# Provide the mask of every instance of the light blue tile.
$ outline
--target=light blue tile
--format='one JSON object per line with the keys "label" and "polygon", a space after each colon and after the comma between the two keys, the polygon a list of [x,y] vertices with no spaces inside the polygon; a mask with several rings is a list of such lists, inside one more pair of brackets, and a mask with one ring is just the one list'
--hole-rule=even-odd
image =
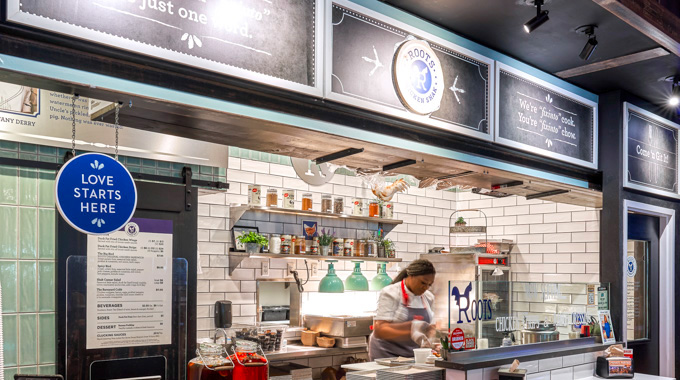
{"label": "light blue tile", "polygon": [[38,337],[37,320],[37,314],[20,314],[19,317],[20,338],[19,345],[19,366],[28,366],[37,364],[37,341]]}
{"label": "light blue tile", "polygon": [[56,333],[55,314],[40,314],[38,322],[39,324],[39,340],[38,359],[40,364],[47,363],[56,363]]}
{"label": "light blue tile", "polygon": [[38,214],[38,257],[41,259],[53,259],[55,256],[55,244],[56,212],[53,208],[51,209],[39,209]]}
{"label": "light blue tile", "polygon": [[163,161],[157,161],[156,164],[159,169],[163,169],[170,170],[172,169],[172,163]]}
{"label": "light blue tile", "polygon": [[41,261],[38,262],[38,310],[41,312],[55,311],[55,300],[56,296],[55,287],[55,280],[56,276],[55,267],[55,263],[50,261]]}
{"label": "light blue tile", "polygon": [[[37,261],[19,261],[19,312],[25,313],[28,312],[37,312]],[[25,363],[29,365],[34,363]]]}
{"label": "light blue tile", "polygon": [[12,141],[0,140],[0,149],[7,150],[18,150],[18,143]]}
{"label": "light blue tile", "polygon": [[152,168],[156,168],[156,162],[155,160],[143,159],[142,160],[142,166],[145,167]]}
{"label": "light blue tile", "polygon": [[33,206],[37,205],[38,171],[34,169],[19,169],[19,187],[18,191],[19,195],[19,201],[20,205]]}
{"label": "light blue tile", "polygon": [[17,315],[3,315],[3,337],[4,359],[4,366],[9,367],[16,366],[18,363],[18,334]]}
{"label": "light blue tile", "polygon": [[40,155],[51,155],[55,156],[57,153],[57,148],[54,147],[41,145],[38,149]]}
{"label": "light blue tile", "polygon": [[232,146],[230,146],[229,149],[229,156],[232,157],[240,157],[240,148]]}
{"label": "light blue tile", "polygon": [[20,143],[20,144],[19,148],[21,152],[28,153],[37,153],[38,149],[37,150],[37,145],[33,144],[24,143]]}
{"label": "light blue tile", "polygon": [[18,200],[18,171],[16,167],[10,166],[0,166],[0,203],[7,204],[17,204]]}
{"label": "light blue tile", "polygon": [[37,225],[38,221],[37,212],[37,208],[23,208],[19,208],[19,258],[24,259],[35,259],[37,256]]}
{"label": "light blue tile", "polygon": [[23,153],[19,153],[19,159],[33,161],[38,161],[38,156],[37,154]]}
{"label": "light blue tile", "polygon": [[0,221],[2,221],[2,230],[0,234],[0,258],[17,258],[17,252],[18,222],[18,207],[14,206],[0,206]]}

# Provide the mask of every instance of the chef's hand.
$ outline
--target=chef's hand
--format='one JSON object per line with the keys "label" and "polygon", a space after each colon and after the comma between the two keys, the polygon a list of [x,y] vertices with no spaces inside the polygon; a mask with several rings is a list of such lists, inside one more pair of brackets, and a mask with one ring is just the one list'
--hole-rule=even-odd
{"label": "chef's hand", "polygon": [[415,320],[411,322],[411,337],[414,342],[421,347],[431,347],[431,343],[428,338],[428,334],[431,329],[430,323]]}

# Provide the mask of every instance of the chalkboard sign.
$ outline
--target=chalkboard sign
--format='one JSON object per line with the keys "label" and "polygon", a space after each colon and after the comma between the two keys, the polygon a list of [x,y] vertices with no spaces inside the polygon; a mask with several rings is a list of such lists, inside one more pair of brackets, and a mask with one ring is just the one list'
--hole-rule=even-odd
{"label": "chalkboard sign", "polygon": [[113,47],[258,81],[298,91],[321,94],[317,71],[317,36],[321,36],[318,17],[321,13],[316,0],[215,1],[199,0],[130,0],[118,1],[96,0],[8,0],[8,20],[23,24],[105,44]]}
{"label": "chalkboard sign", "polygon": [[596,169],[597,165],[597,105],[593,102],[521,72],[504,64],[497,63],[496,140],[499,143],[564,161]]}
{"label": "chalkboard sign", "polygon": [[678,193],[678,130],[680,126],[635,106],[624,103],[624,186],[658,194],[676,197],[680,197]]}
{"label": "chalkboard sign", "polygon": [[[331,99],[368,109],[413,120],[460,133],[490,140],[490,113],[493,108],[493,100],[490,94],[493,88],[493,60],[411,28],[397,21],[343,0],[336,0],[330,8],[330,31],[327,35],[326,52],[327,65],[330,69],[327,80],[331,85],[327,87],[326,96]],[[418,116],[406,110],[395,91],[392,69],[395,52],[398,46],[406,41],[409,36],[427,41],[439,59],[444,79],[444,92],[439,109],[428,116]]]}

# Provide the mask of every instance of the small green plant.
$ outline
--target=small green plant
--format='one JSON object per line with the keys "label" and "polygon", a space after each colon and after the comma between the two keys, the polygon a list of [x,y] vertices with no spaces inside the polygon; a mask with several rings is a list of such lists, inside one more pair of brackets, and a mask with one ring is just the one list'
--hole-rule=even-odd
{"label": "small green plant", "polygon": [[463,217],[458,217],[455,222],[456,225],[466,225],[467,223]]}
{"label": "small green plant", "polygon": [[321,233],[318,237],[319,245],[322,246],[330,246],[335,239],[335,233],[330,230],[330,228],[327,232],[324,227],[321,231]]}
{"label": "small green plant", "polygon": [[262,246],[268,246],[268,239],[264,236],[258,233],[252,231],[248,233],[243,235],[238,236],[237,238],[240,242],[244,244],[249,243],[254,243],[258,244]]}
{"label": "small green plant", "polygon": [[394,250],[394,243],[391,239],[387,238],[380,241],[380,242],[385,249],[387,251]]}

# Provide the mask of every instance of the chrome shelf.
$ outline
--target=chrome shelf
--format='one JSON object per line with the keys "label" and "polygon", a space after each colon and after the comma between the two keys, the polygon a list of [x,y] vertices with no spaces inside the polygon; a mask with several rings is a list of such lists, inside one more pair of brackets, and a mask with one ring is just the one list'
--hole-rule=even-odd
{"label": "chrome shelf", "polygon": [[[256,253],[258,254],[251,254],[250,257],[253,258],[271,258],[294,259],[306,259],[326,261],[327,260],[344,260],[348,261],[355,260],[360,261],[383,262],[400,262],[403,260],[400,258],[390,258],[368,257],[339,256],[306,255],[283,254]],[[235,252],[230,252],[231,255]]]}

